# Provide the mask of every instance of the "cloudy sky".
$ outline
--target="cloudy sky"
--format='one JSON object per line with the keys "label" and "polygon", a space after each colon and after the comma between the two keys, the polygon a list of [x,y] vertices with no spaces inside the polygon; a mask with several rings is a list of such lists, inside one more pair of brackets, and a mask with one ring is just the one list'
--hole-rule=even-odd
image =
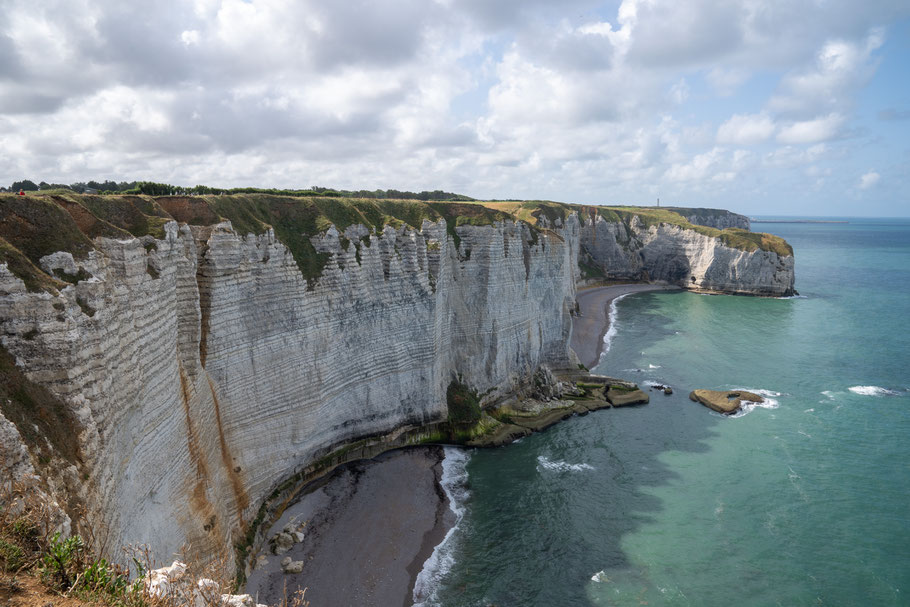
{"label": "cloudy sky", "polygon": [[587,203],[674,204],[723,207],[746,213],[910,215],[910,3],[906,0],[463,0],[163,0],[143,3],[118,0],[1,0],[0,5],[0,185],[24,178],[54,182],[113,179],[227,186],[443,189],[482,198],[540,198]]}

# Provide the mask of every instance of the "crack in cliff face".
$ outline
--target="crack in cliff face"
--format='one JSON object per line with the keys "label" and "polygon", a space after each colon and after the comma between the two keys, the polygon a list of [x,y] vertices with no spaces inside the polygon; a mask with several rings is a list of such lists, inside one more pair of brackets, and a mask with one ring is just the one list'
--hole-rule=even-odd
{"label": "crack in cliff face", "polygon": [[178,361],[178,369],[181,387],[181,395],[185,416],[188,452],[190,457],[191,463],[195,465],[196,471],[195,482],[189,496],[189,503],[200,515],[197,520],[209,521],[204,528],[206,532],[213,530],[217,520],[214,506],[209,500],[206,494],[206,488],[210,481],[210,477],[205,455],[200,447],[198,432],[192,419],[190,403],[191,397],[189,385],[183,366]]}
{"label": "crack in cliff face", "polygon": [[210,329],[211,301],[212,292],[211,279],[205,274],[206,256],[209,248],[208,243],[208,234],[206,237],[198,239],[196,277],[200,314],[200,325],[199,348],[200,364],[204,368],[206,364],[207,354],[207,341]]}
{"label": "crack in cliff face", "polygon": [[244,486],[244,482],[240,474],[241,470],[239,466],[234,467],[234,459],[225,436],[221,414],[220,405],[212,379],[207,376],[207,380],[211,391],[222,459],[234,496],[238,512],[239,526],[242,532],[246,526],[243,516],[244,510],[249,506],[250,500]]}

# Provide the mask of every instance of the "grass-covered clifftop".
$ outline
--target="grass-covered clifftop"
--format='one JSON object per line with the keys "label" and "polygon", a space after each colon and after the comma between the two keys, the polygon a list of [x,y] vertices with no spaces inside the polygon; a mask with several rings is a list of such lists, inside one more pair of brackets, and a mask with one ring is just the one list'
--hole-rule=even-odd
{"label": "grass-covered clifftop", "polygon": [[268,194],[205,195],[201,196],[83,195],[58,191],[51,194],[16,195],[0,193],[0,262],[6,262],[11,271],[24,280],[29,290],[52,290],[66,285],[57,277],[49,276],[40,269],[40,258],[56,251],[68,251],[81,260],[92,249],[94,237],[126,238],[147,236],[163,237],[165,223],[171,220],[206,226],[229,220],[239,234],[261,234],[271,227],[291,252],[305,277],[311,281],[321,274],[329,255],[315,251],[309,237],[327,230],[333,224],[340,232],[352,224],[361,224],[377,232],[387,225],[394,227],[406,225],[419,229],[424,220],[434,222],[444,219],[449,233],[458,245],[459,239],[455,228],[464,225],[485,225],[509,219],[526,222],[531,228],[534,241],[539,230],[565,221],[571,213],[576,213],[583,224],[594,220],[598,215],[607,221],[630,224],[635,219],[645,226],[669,224],[721,239],[727,246],[748,251],[760,249],[792,256],[792,248],[780,237],[737,229],[722,230],[691,224],[681,215],[669,209],[619,206],[609,207],[568,204],[547,201],[431,202],[412,200],[368,199],[325,197],[296,197]]}
{"label": "grass-covered clifftop", "polygon": [[775,235],[736,228],[719,229],[691,223],[677,211],[721,216],[727,214],[727,211],[715,209],[681,208],[674,210],[666,208],[623,206],[597,206],[581,205],[543,201],[508,201],[504,202],[484,202],[480,204],[506,212],[522,220],[536,225],[542,217],[552,224],[558,219],[564,221],[570,213],[577,212],[581,222],[593,221],[598,214],[607,221],[628,224],[635,218],[646,227],[668,224],[690,229],[707,236],[719,238],[726,246],[747,251],[761,250],[772,251],[782,256],[789,256],[793,254],[792,247],[783,239]]}

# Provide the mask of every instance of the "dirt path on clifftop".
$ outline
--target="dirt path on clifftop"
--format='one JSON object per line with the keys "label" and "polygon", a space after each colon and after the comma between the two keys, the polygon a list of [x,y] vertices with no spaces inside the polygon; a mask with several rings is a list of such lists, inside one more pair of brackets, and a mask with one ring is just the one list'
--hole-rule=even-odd
{"label": "dirt path on clifftop", "polygon": [[609,308],[612,301],[618,297],[628,294],[648,291],[681,290],[679,287],[653,284],[624,284],[590,288],[579,291],[576,298],[579,306],[579,314],[573,318],[573,326],[570,345],[583,365],[592,370],[598,363],[604,346],[603,340],[609,327]]}

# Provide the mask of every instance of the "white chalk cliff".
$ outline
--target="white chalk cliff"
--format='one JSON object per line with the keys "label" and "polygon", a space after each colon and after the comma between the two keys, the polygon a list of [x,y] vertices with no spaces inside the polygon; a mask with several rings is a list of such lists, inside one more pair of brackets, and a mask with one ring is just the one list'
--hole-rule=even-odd
{"label": "white chalk cliff", "polygon": [[165,225],[164,238],[94,238],[94,250],[80,260],[62,252],[40,259],[45,272],[72,275],[82,270],[86,278],[56,291],[29,291],[7,263],[0,263],[0,341],[23,375],[61,400],[76,454],[39,462],[39,448],[0,414],[0,472],[18,478],[38,475],[44,490],[63,503],[82,504],[85,522],[103,531],[107,548],[146,542],[163,562],[185,546],[192,555],[233,557],[233,546],[242,540],[264,499],[284,480],[346,443],[446,419],[446,389],[457,375],[490,402],[528,381],[540,366],[565,367],[575,362],[568,348],[579,256],[598,264],[610,276],[661,280],[701,289],[768,295],[787,295],[793,288],[793,257],[727,247],[718,239],[675,225],[644,226],[580,220],[575,212],[542,231],[516,220],[457,227],[458,247],[444,220],[371,232],[362,225],[350,225],[341,233],[333,227],[311,239],[317,251],[331,254],[318,280],[308,284],[290,251],[270,229],[260,234],[238,234],[229,222],[199,227],[171,221]]}
{"label": "white chalk cliff", "polygon": [[758,249],[750,251],[728,245],[720,238],[670,223],[646,225],[635,216],[628,223],[607,221],[600,215],[580,228],[582,258],[599,269],[607,279],[619,279],[663,281],[695,290],[765,296],[788,296],[794,293],[794,257],[770,250]]}

